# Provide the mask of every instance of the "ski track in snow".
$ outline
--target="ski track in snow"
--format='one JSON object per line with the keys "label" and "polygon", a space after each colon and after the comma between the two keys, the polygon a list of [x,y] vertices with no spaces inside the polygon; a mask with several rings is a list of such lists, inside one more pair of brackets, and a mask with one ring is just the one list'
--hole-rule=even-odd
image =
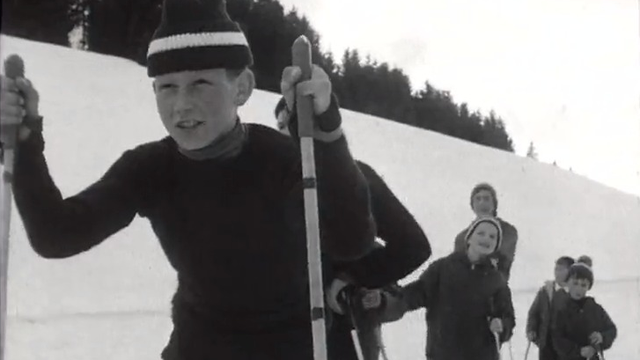
{"label": "ski track in snow", "polygon": [[[553,262],[561,255],[577,256],[586,253],[594,258],[596,280],[593,295],[603,304],[618,326],[619,336],[612,350],[606,354],[608,360],[640,359],[640,345],[634,341],[640,337],[640,198],[626,194],[555,167],[449,137],[349,111],[343,111],[345,128],[354,156],[371,164],[382,176],[423,226],[435,250],[431,260],[444,256],[452,249],[454,236],[472,220],[468,196],[475,182],[487,181],[495,185],[499,193],[499,214],[518,227],[520,239],[511,282],[518,323],[512,346],[515,359],[523,359],[526,346],[523,329],[527,311],[540,285],[553,275]],[[8,347],[7,359],[137,359],[157,359],[170,334],[169,304],[176,285],[175,273],[168,264],[147,222],[136,219],[129,227],[88,252],[65,260],[47,260],[39,257],[30,249],[19,216],[12,218],[10,257]],[[166,136],[158,117],[150,82],[144,69],[131,61],[1,36],[2,58],[16,52],[25,58],[27,75],[40,90],[46,145],[46,155],[52,175],[65,197],[76,193],[97,179],[125,149]],[[391,359],[424,359],[425,327],[423,311],[417,311],[383,328]],[[275,94],[258,91],[241,111],[242,120],[273,126],[272,110],[279,97]],[[426,264],[401,282],[414,280]],[[533,346],[528,359],[537,358],[537,349]],[[503,358],[509,358],[508,347],[504,347]]]}

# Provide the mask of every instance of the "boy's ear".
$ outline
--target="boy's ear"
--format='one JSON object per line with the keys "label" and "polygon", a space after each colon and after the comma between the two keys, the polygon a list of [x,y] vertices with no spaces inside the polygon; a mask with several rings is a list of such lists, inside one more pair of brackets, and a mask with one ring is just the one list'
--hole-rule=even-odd
{"label": "boy's ear", "polygon": [[253,73],[250,69],[246,69],[239,75],[238,80],[238,90],[235,101],[236,106],[242,106],[247,102],[251,95],[255,87],[255,77]]}

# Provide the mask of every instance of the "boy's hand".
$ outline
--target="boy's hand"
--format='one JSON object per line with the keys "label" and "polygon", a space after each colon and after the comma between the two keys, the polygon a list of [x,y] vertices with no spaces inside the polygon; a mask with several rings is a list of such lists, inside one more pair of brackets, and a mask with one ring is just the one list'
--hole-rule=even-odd
{"label": "boy's hand", "polygon": [[527,337],[528,341],[532,342],[536,341],[537,337],[537,334],[535,332],[531,331],[527,333]]}
{"label": "boy's hand", "polygon": [[318,115],[323,114],[329,107],[331,101],[332,89],[332,85],[329,76],[320,66],[313,64],[311,79],[306,81],[299,82],[302,75],[302,71],[299,67],[293,66],[286,67],[283,71],[281,82],[281,92],[285,99],[288,109],[294,109],[295,96],[297,92],[303,95],[310,95],[313,99],[314,114]]}
{"label": "boy's hand", "polygon": [[589,338],[592,345],[599,345],[603,342],[603,338],[601,333],[597,332],[595,332],[591,334]]}
{"label": "boy's hand", "polygon": [[581,348],[580,352],[582,357],[583,357],[586,359],[590,359],[596,355],[596,351],[594,347],[592,346],[588,346]]}
{"label": "boy's hand", "polygon": [[3,128],[6,126],[20,126],[18,136],[20,141],[27,139],[31,132],[23,123],[24,117],[39,117],[38,111],[39,95],[37,91],[30,81],[24,78],[12,79],[1,75],[0,98],[0,124]]}
{"label": "boy's hand", "polygon": [[370,310],[375,309],[380,307],[382,303],[382,295],[380,290],[376,289],[377,290],[364,290],[362,298],[362,305],[365,310]]}
{"label": "boy's hand", "polygon": [[329,308],[335,312],[344,316],[345,312],[341,303],[340,297],[342,294],[342,292],[346,287],[350,285],[348,281],[339,278],[335,278],[332,282],[329,287],[326,291],[326,301]]}
{"label": "boy's hand", "polygon": [[502,320],[498,318],[495,318],[491,320],[490,325],[490,330],[494,333],[502,333],[503,331],[503,325]]}

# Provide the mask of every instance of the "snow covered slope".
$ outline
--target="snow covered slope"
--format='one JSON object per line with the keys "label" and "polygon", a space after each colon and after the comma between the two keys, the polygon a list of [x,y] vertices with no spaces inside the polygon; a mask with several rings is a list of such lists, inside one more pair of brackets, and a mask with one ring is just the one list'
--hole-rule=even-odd
{"label": "snow covered slope", "polygon": [[[471,221],[473,215],[469,207],[469,192],[475,183],[487,180],[499,190],[499,214],[518,227],[520,239],[512,280],[519,324],[523,325],[535,288],[552,275],[553,262],[560,255],[590,254],[594,257],[596,277],[595,293],[620,325],[620,339],[607,359],[640,359],[640,346],[630,339],[640,338],[640,284],[634,279],[640,277],[640,199],[623,193],[554,167],[492,149],[365,115],[344,111],[344,124],[355,156],[373,165],[423,226],[435,250],[434,259],[448,254],[452,248],[454,236]],[[175,289],[175,274],[166,261],[147,223],[138,219],[128,228],[87,253],[65,260],[47,260],[40,258],[30,249],[18,216],[12,220],[10,260],[8,359],[157,359],[171,329],[167,316],[170,297]],[[65,195],[72,195],[96,180],[123,151],[137,144],[166,136],[157,114],[150,81],[144,69],[131,61],[3,36],[1,40],[2,59],[14,52],[23,55],[27,73],[41,93],[41,111],[45,118],[46,154],[52,175]],[[420,311],[384,328],[393,359],[422,358],[424,346],[424,325]],[[240,113],[244,121],[273,125],[272,110],[278,98],[276,94],[257,91]],[[514,353],[524,355],[523,330],[519,327],[514,340]],[[632,279],[620,282],[607,282],[615,279]]]}

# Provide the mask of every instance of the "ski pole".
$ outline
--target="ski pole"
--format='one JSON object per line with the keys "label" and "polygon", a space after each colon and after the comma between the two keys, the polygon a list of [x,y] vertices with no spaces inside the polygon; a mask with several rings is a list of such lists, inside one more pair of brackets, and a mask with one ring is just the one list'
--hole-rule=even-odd
{"label": "ski pole", "polygon": [[511,341],[508,342],[509,348],[510,360],[513,360],[514,359],[512,345]]}
{"label": "ski pole", "polygon": [[528,341],[528,343],[525,354],[525,360],[528,360],[528,357],[532,341]]}
{"label": "ski pole", "polygon": [[[4,170],[2,176],[2,214],[0,215],[2,226],[2,233],[0,241],[0,360],[5,360],[6,348],[7,310],[7,305],[9,246],[12,197],[12,181],[14,170],[15,147],[16,147],[18,131],[20,124],[8,124],[1,127],[3,150],[3,164]],[[16,55],[12,55],[6,59],[4,64],[5,70],[5,75],[9,78],[14,79],[24,76],[24,64],[21,58]]]}
{"label": "ski pole", "polygon": [[501,360],[502,358],[501,353],[501,349],[499,336],[498,332],[493,332],[494,337],[497,351],[498,353],[498,359]]}
{"label": "ski pole", "polygon": [[598,346],[597,349],[599,353],[601,359],[599,360],[605,360],[604,351],[601,346]]}
{"label": "ski pole", "polygon": [[378,344],[379,349],[380,349],[383,360],[389,360],[388,354],[387,354],[385,345],[384,344],[382,337],[382,326],[380,326],[376,331],[376,336]]}
{"label": "ski pole", "polygon": [[[322,271],[321,262],[317,190],[313,133],[314,129],[313,122],[313,106],[312,99],[308,96],[302,96],[296,92],[296,101],[298,121],[298,134],[300,138],[302,162],[302,172],[304,192],[305,220],[306,224],[308,269],[314,356],[314,360],[327,360],[325,320]],[[292,61],[294,66],[298,66],[302,71],[301,81],[309,80],[312,74],[311,53],[311,45],[306,36],[302,35],[295,40],[292,49]]]}
{"label": "ski pole", "polygon": [[350,318],[353,328],[351,331],[352,340],[354,344],[355,349],[358,360],[364,360],[364,356],[362,348],[362,345],[360,341],[360,329],[357,322],[353,309],[352,298],[352,294],[349,294],[346,299],[346,310],[349,314]]}

